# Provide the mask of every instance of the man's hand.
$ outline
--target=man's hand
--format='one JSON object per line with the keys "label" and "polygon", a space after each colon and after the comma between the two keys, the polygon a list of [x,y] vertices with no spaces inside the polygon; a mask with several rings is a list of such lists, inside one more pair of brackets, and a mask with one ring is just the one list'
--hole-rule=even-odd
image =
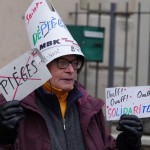
{"label": "man's hand", "polygon": [[140,120],[137,116],[133,115],[122,115],[118,123],[118,125],[116,129],[119,131],[124,131],[118,135],[117,139],[116,143],[117,141],[117,145],[119,149],[120,150],[139,150],[141,146],[141,139],[143,131],[143,126]]}
{"label": "man's hand", "polygon": [[5,103],[0,106],[0,144],[14,144],[15,141],[17,136],[17,130],[19,126],[21,120],[24,118],[23,109],[20,104],[20,102],[16,100],[11,100],[13,101],[9,101]]}

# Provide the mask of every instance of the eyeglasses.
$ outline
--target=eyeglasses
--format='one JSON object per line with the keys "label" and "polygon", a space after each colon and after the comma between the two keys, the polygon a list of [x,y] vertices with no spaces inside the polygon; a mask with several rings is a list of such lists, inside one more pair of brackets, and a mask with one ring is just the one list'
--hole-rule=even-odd
{"label": "eyeglasses", "polygon": [[57,61],[57,67],[60,69],[64,69],[68,67],[69,65],[70,63],[75,71],[76,70],[77,70],[81,68],[83,64],[83,61],[79,59],[75,59],[71,61],[67,59],[63,58],[58,58]]}

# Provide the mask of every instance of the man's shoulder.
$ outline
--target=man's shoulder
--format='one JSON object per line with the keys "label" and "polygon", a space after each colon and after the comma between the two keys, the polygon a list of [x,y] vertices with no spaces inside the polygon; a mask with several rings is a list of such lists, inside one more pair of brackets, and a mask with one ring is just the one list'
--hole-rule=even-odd
{"label": "man's shoulder", "polygon": [[93,95],[92,97],[82,84],[78,83],[76,85],[78,89],[83,95],[84,96],[80,99],[81,101],[80,102],[85,104],[86,103],[91,103],[92,105],[96,105],[101,104],[99,105],[103,106],[105,102],[104,101],[103,99],[94,97]]}

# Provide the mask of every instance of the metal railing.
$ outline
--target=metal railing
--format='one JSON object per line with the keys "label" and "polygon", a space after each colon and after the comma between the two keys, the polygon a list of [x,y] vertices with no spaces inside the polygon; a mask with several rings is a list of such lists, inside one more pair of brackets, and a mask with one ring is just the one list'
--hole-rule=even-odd
{"label": "metal railing", "polygon": [[[106,69],[108,75],[107,84],[106,82],[107,87],[111,87],[115,86],[114,82],[117,77],[116,77],[115,73],[117,69],[117,64],[116,66],[115,60],[119,57],[120,57],[116,52],[116,39],[118,35],[116,32],[117,27],[117,23],[116,22],[117,18],[121,16],[124,20],[124,33],[120,33],[120,34],[124,34],[124,43],[122,46],[122,52],[124,56],[122,60],[122,64],[123,64],[120,70],[121,70],[122,74],[122,82],[119,86],[128,86],[128,73],[129,69],[135,70],[133,72],[133,79],[132,86],[145,85],[149,85],[150,83],[150,8],[149,6],[149,10],[144,10],[144,11],[141,9],[142,3],[139,2],[137,6],[137,10],[132,12],[130,11],[129,13],[129,7],[128,3],[126,3],[125,8],[125,12],[117,12],[117,4],[113,3],[112,3],[110,7],[110,11],[102,11],[102,4],[99,4],[99,7],[97,11],[92,11],[91,12],[90,7],[89,3],[87,6],[87,10],[81,11],[78,4],[76,4],[74,12],[70,12],[69,16],[70,15],[75,18],[75,25],[79,25],[80,23],[78,19],[80,15],[86,15],[86,17],[85,26],[89,26],[90,16],[94,14],[99,16],[98,17],[98,24],[94,25],[100,27],[102,23],[102,16],[105,15],[110,16],[109,33],[109,39],[104,39],[109,41],[108,52],[108,66],[103,67]],[[129,52],[133,50],[129,48],[129,20],[131,16],[135,19],[134,22],[135,26],[134,33],[134,46],[135,44],[134,51],[134,60],[132,66],[132,68],[128,68],[128,62]],[[100,90],[98,87],[100,79],[99,78],[99,74],[102,70],[99,62],[95,62],[95,97],[98,97],[98,91]],[[87,77],[88,65],[89,62],[87,61],[84,68],[84,80],[83,82],[86,89],[88,83]],[[148,118],[144,120],[144,125],[149,126],[150,122]],[[146,132],[146,134],[150,132],[148,128],[144,128],[144,135]],[[142,44],[142,39],[148,40],[147,41],[147,43]],[[146,15],[146,19],[143,24],[142,17],[145,17]],[[143,139],[143,144],[145,141],[145,135]],[[142,34],[146,31],[147,35]],[[111,123],[108,123],[108,126],[111,126]],[[144,24],[147,24],[146,28],[145,28]],[[148,140],[147,136],[146,135],[146,140]],[[144,67],[146,69],[143,71]],[[148,146],[150,145],[146,144],[144,144]]]}
{"label": "metal railing", "polygon": [[[139,1],[137,11],[129,12],[129,7],[128,3],[126,3],[125,8],[125,12],[117,12],[117,5],[116,3],[112,3],[110,7],[110,11],[101,11],[102,5],[103,4],[99,4],[99,6],[98,10],[92,11],[94,10],[90,10],[90,6],[88,3],[87,8],[87,9],[83,11],[84,10],[81,11],[78,4],[76,4],[74,13],[73,11],[68,14],[74,16],[75,20],[75,25],[81,24],[78,20],[79,16],[82,15],[86,15],[86,19],[85,26],[89,26],[90,15],[94,15],[92,14],[98,15],[98,24],[95,24],[95,26],[101,26],[101,16],[106,15],[110,16],[110,28],[109,35],[110,33],[109,40],[109,50],[108,57],[109,55],[108,66],[108,75],[107,86],[109,87],[113,87],[114,83],[115,75],[114,76],[116,66],[115,65],[115,60],[117,56],[115,51],[116,49],[116,42],[115,44],[116,38],[116,27],[117,29],[116,22],[116,18],[121,16],[125,21],[124,41],[124,45],[122,45],[122,49],[124,50],[124,56],[122,69],[123,73],[122,78],[122,84],[119,86],[128,86],[126,81],[127,79],[127,74],[128,50],[129,52],[128,45],[128,36],[129,31],[128,26],[129,18],[132,14],[132,16],[136,16],[137,20],[136,25],[137,32],[136,30],[136,41],[135,39],[136,45],[136,53],[133,55],[137,56],[135,58],[135,65],[133,68],[135,71],[135,73],[133,81],[135,79],[133,86],[135,85],[135,86],[139,85],[139,75],[140,69],[139,67],[141,62],[140,61],[140,56],[141,48],[140,50],[141,38],[141,27],[142,29],[141,20],[141,16],[147,15],[150,18],[150,10],[144,11],[141,10],[141,5],[142,5]],[[146,83],[144,80],[143,86],[145,84],[149,84],[150,82],[150,42],[147,45],[148,57],[142,59],[146,59],[148,60],[148,64],[146,64],[147,68],[147,72],[144,73],[147,74],[147,79]],[[95,97],[97,97],[99,80],[99,71],[101,71],[99,66],[99,62],[94,62],[96,63],[95,67],[96,71],[95,76],[96,80],[95,81]],[[85,67],[84,80],[84,84],[86,88],[87,82],[87,63],[89,62],[86,62]],[[150,40],[150,20],[150,19],[148,20],[147,19],[147,24],[149,24],[149,28],[144,30],[146,30],[149,32],[149,36],[147,37],[142,37]]]}

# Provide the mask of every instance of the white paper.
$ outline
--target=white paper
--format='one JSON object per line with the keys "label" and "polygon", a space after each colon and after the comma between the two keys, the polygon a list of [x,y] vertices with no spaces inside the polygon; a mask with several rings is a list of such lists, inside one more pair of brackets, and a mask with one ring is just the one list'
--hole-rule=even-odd
{"label": "white paper", "polygon": [[137,86],[135,87],[120,87],[110,88],[106,88],[105,92],[106,100],[106,116],[107,120],[119,120],[120,116],[123,114],[132,114],[138,116],[139,118],[143,118],[150,117],[150,86]]}
{"label": "white paper", "polygon": [[7,101],[14,100],[21,100],[43,84],[52,77],[51,76],[51,75],[45,64],[46,63],[41,62],[41,63],[37,65],[31,53],[31,51],[28,51],[28,52],[24,54],[0,70],[0,90],[2,94],[3,94]]}
{"label": "white paper", "polygon": [[[60,57],[60,56],[72,54],[83,55],[79,46],[70,33],[67,28],[63,21],[60,17],[58,13],[56,11],[52,11],[48,5],[45,0],[34,0],[28,8],[25,14],[25,22],[31,47],[33,50],[33,48],[37,48],[41,53],[45,59],[46,64],[47,64],[56,58]],[[36,61],[39,62],[39,59],[37,59],[35,54]]]}

